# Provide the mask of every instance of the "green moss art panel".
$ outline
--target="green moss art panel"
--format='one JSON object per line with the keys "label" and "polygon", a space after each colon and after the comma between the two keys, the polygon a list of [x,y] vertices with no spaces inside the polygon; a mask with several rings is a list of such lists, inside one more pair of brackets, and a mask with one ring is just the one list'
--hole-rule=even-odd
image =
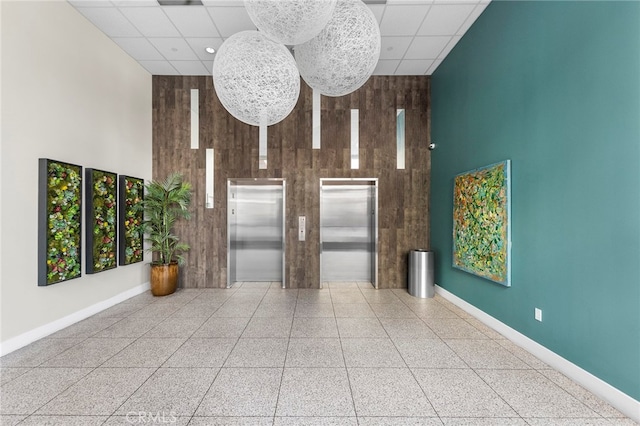
{"label": "green moss art panel", "polygon": [[119,265],[127,265],[143,261],[144,256],[143,241],[144,236],[142,227],[143,217],[142,203],[144,196],[144,182],[142,179],[120,175],[120,197],[119,201],[120,209],[120,240]]}
{"label": "green moss art panel", "polygon": [[81,273],[81,218],[82,196],[82,166],[46,159],[39,159],[38,234],[38,286],[45,286],[80,277]]}
{"label": "green moss art panel", "polygon": [[86,239],[87,245],[86,272],[90,274],[103,271],[117,267],[117,174],[95,169],[86,169],[86,208],[87,226]]}
{"label": "green moss art panel", "polygon": [[506,286],[511,286],[510,219],[510,160],[501,162],[456,175],[454,182],[453,207],[453,266],[457,268]]}

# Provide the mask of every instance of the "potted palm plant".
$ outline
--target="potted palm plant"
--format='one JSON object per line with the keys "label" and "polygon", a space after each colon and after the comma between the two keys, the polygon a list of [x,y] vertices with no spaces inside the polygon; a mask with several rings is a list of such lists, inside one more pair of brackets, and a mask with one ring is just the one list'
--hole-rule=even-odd
{"label": "potted palm plant", "polygon": [[174,225],[178,219],[190,219],[189,207],[191,202],[192,191],[190,183],[184,182],[182,174],[174,173],[169,176],[163,181],[152,181],[145,186],[146,192],[142,205],[145,216],[143,228],[150,246],[148,250],[152,252],[154,256],[151,266],[150,281],[152,295],[161,296],[172,294],[176,290],[178,283],[178,266],[184,264],[183,253],[190,249],[189,245],[179,241],[179,237],[172,233]]}

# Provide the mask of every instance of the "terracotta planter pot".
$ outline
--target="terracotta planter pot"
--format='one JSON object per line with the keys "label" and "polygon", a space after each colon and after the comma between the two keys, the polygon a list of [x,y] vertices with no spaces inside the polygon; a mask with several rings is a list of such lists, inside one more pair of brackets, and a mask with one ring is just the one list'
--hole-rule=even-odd
{"label": "terracotta planter pot", "polygon": [[178,263],[172,263],[168,265],[161,265],[151,264],[150,283],[151,291],[154,296],[163,296],[171,294],[175,292],[178,284]]}

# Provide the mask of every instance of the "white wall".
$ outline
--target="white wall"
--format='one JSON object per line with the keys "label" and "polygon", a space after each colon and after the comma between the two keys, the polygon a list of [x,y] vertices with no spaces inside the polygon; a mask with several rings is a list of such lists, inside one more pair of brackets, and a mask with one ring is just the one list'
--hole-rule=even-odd
{"label": "white wall", "polygon": [[91,275],[85,275],[83,253],[83,274],[81,278],[45,287],[37,287],[37,226],[38,158],[48,158],[148,179],[151,178],[152,152],[152,123],[151,76],[139,65],[67,3],[62,1],[0,1],[2,52],[1,91],[1,203],[0,342],[5,342],[111,298],[148,281],[148,267],[145,262],[114,269]]}

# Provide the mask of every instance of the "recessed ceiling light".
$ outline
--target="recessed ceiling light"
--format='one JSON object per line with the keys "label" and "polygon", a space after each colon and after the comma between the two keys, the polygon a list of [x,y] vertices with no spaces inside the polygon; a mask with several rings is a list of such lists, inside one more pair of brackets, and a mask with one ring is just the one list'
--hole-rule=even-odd
{"label": "recessed ceiling light", "polygon": [[212,47],[207,47],[206,46],[205,51],[210,54],[214,54],[215,53],[215,49]]}

